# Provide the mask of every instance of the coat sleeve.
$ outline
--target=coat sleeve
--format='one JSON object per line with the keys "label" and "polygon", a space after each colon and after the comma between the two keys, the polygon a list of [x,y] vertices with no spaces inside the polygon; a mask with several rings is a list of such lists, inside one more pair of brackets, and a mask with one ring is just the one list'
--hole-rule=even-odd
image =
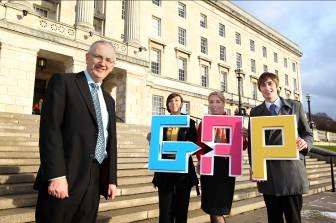
{"label": "coat sleeve", "polygon": [[40,119],[40,137],[39,142],[40,152],[40,156],[42,171],[42,175],[44,180],[48,180],[62,176],[66,176],[66,169],[63,146],[62,128],[64,111],[66,100],[66,85],[62,76],[56,73],[50,80],[48,84],[46,96],[44,103],[42,107],[42,111]]}
{"label": "coat sleeve", "polygon": [[299,137],[305,140],[307,144],[307,148],[303,150],[299,151],[303,154],[306,155],[312,147],[313,143],[313,134],[311,129],[310,128],[301,103],[299,101],[298,103],[298,109],[297,113],[298,123],[298,133]]}
{"label": "coat sleeve", "polygon": [[198,146],[202,147],[200,148],[201,149],[197,151],[196,154],[197,159],[200,160],[200,157],[205,154],[205,146],[202,142],[201,140],[202,132],[202,122],[201,122],[198,127],[197,133],[198,132],[197,142]]}
{"label": "coat sleeve", "polygon": [[109,183],[117,185],[117,139],[116,126],[115,107],[115,102],[111,96],[110,98],[111,99],[110,101],[112,108],[112,113],[110,116],[111,121],[110,122],[110,129],[111,127],[110,136],[110,149],[109,176]]}

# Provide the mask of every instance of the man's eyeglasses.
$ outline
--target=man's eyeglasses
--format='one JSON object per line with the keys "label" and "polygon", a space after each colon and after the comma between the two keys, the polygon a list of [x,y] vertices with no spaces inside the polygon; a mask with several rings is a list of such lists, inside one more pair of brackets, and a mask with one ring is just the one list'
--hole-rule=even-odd
{"label": "man's eyeglasses", "polygon": [[105,57],[102,56],[97,54],[91,53],[90,54],[95,60],[99,60],[101,62],[105,60],[108,64],[114,64],[115,62],[115,60],[111,58]]}

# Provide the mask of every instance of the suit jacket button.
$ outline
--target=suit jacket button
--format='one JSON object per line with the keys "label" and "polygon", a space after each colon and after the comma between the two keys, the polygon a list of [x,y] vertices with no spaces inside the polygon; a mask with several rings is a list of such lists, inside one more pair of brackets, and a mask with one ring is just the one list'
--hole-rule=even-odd
{"label": "suit jacket button", "polygon": [[94,154],[90,154],[89,156],[92,160],[93,158],[94,160],[95,156]]}

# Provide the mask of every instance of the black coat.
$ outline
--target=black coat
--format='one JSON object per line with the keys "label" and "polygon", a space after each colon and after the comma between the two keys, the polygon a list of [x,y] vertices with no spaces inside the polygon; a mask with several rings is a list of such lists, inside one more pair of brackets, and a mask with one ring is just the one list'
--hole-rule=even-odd
{"label": "black coat", "polygon": [[[163,188],[171,186],[173,184],[177,181],[183,181],[188,185],[191,187],[198,185],[198,180],[193,162],[192,158],[190,155],[189,160],[188,173],[177,173],[155,172],[154,174],[153,183],[155,187]],[[195,125],[195,121],[191,119],[190,120],[190,126],[187,128],[179,128],[179,130],[177,140],[180,141],[189,141],[193,142],[197,145],[197,131]],[[167,128],[163,128],[163,141],[167,141]],[[163,158],[165,158],[164,156],[163,154]]]}
{"label": "black coat", "polygon": [[[73,191],[88,185],[91,165],[95,156],[95,150],[98,133],[98,127],[96,119],[95,111],[89,87],[84,72],[74,74],[55,74],[48,83],[47,94],[43,105],[40,123],[40,138],[39,142],[41,163],[33,189],[44,190],[48,185],[48,180],[62,176],[66,176],[68,183],[69,197]],[[103,94],[109,116],[108,131],[108,138],[106,148],[108,156],[101,165],[100,176],[100,193],[106,197],[107,193],[108,184],[117,184],[117,150],[115,112],[115,103],[113,98],[107,93],[103,91]]]}
{"label": "black coat", "polygon": [[[267,168],[267,181],[258,182],[258,188],[261,193],[268,195],[272,195],[281,196],[302,194],[307,193],[309,189],[309,185],[303,159],[304,156],[312,146],[313,138],[312,132],[309,126],[301,104],[299,101],[280,98],[282,105],[279,114],[282,115],[296,115],[298,136],[305,140],[308,144],[308,148],[300,152],[300,160],[266,160]],[[264,103],[253,108],[250,113],[250,117],[257,116],[270,116],[271,114]],[[280,132],[277,133],[273,134],[268,141],[273,145],[282,145]],[[249,138],[249,159],[251,156],[251,141]],[[251,165],[251,158],[250,161],[250,166]]]}

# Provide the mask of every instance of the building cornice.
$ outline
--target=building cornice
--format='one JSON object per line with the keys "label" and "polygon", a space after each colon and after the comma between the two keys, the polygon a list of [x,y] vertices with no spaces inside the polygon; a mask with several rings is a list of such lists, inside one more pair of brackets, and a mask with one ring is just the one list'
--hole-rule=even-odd
{"label": "building cornice", "polygon": [[[61,44],[69,47],[86,51],[89,47],[89,42],[88,44],[77,41],[73,38],[69,38],[65,36],[55,33],[35,29],[22,25],[10,22],[5,19],[0,19],[0,29],[4,29],[9,31],[18,33],[29,36],[33,38],[36,38]],[[117,59],[123,60],[132,63],[146,67],[149,67],[149,61],[133,57],[131,57],[124,53],[126,50],[126,46],[122,43],[116,41],[105,37],[101,38],[112,42],[113,46],[116,48],[117,54]],[[42,19],[40,21],[40,25],[47,25],[50,21]],[[59,26],[64,28],[62,24],[58,24]],[[77,30],[73,28],[74,32]],[[58,27],[57,29],[62,29]],[[68,29],[71,30],[72,32],[72,29]]]}
{"label": "building cornice", "polygon": [[206,0],[208,1],[203,1],[205,2],[216,8],[252,30],[273,42],[277,44],[299,57],[302,57],[302,52],[301,52],[296,44],[270,27],[263,23],[259,20],[251,15],[251,17],[260,23],[260,25],[253,21],[249,18],[245,16],[232,7],[231,7],[227,4],[230,4],[238,8],[243,11],[243,10],[236,6],[232,3],[228,1],[220,2],[222,1],[214,0]]}

